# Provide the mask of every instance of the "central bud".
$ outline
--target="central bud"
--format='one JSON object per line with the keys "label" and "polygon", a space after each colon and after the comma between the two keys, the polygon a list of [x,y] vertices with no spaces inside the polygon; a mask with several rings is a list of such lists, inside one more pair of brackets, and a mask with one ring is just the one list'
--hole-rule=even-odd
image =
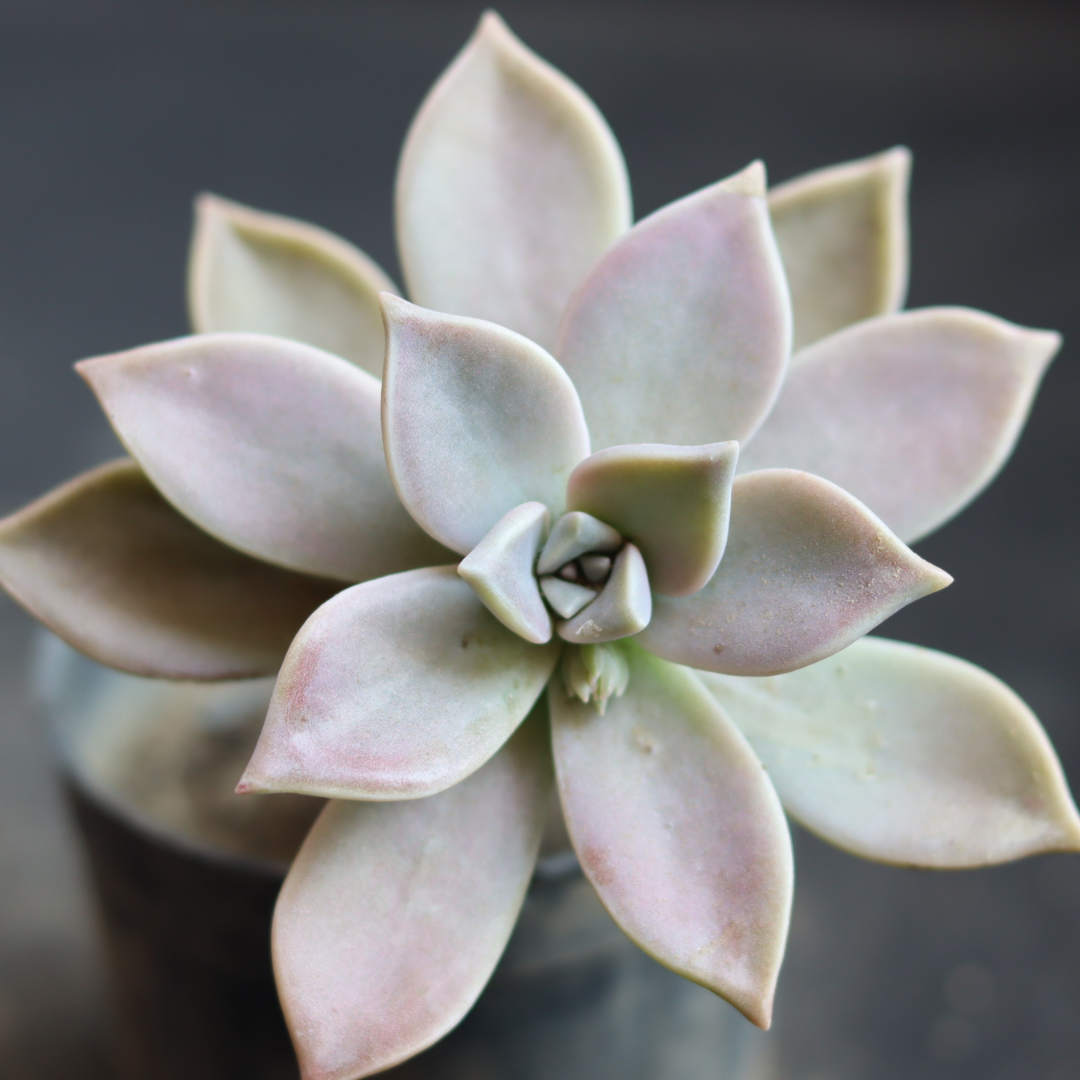
{"label": "central bud", "polygon": [[582,511],[566,512],[548,532],[548,511],[544,505],[534,501],[516,507],[501,518],[458,566],[458,573],[468,582],[488,609],[505,625],[525,639],[543,645],[555,634],[574,645],[595,645],[634,635],[647,626],[652,614],[652,600],[645,562],[637,546],[609,525]]}
{"label": "central bud", "polygon": [[636,546],[624,539],[617,530],[589,514],[573,510],[562,516],[554,525],[538,557],[536,571],[543,596],[549,606],[563,621],[556,624],[556,632],[567,641],[580,644],[595,644],[628,636],[645,628],[651,616],[651,596],[645,564]]}

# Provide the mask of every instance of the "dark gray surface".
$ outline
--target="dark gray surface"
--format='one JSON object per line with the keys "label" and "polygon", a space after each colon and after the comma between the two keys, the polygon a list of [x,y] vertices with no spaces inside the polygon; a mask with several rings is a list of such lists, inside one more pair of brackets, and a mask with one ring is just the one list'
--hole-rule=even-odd
{"label": "dark gray surface", "polygon": [[[412,110],[469,32],[479,9],[463,3],[204,2],[5,1],[0,11],[0,510],[8,510],[117,448],[71,364],[74,359],[184,332],[183,277],[191,195],[202,188],[337,229],[394,272],[389,210],[395,156]],[[524,39],[581,83],[608,116],[629,157],[639,215],[762,156],[776,179],[904,142],[914,149],[912,304],[964,303],[1080,340],[1080,204],[1077,199],[1080,26],[1069,6],[968,4],[556,3],[505,3],[501,10]],[[1080,1075],[1080,861],[1055,856],[982,872],[933,875],[865,864],[800,835],[798,904],[776,1029],[787,1080],[1069,1080]],[[955,586],[896,617],[885,632],[966,656],[1009,680],[1042,715],[1075,785],[1080,784],[1080,572],[1076,558],[1080,383],[1075,348],[1068,345],[1051,371],[1020,449],[991,491],[919,549],[958,578]],[[70,840],[23,687],[28,621],[6,601],[0,609],[4,696],[0,746],[0,1076],[14,1080],[93,1080],[105,1076],[100,1037],[101,997],[88,918]]]}

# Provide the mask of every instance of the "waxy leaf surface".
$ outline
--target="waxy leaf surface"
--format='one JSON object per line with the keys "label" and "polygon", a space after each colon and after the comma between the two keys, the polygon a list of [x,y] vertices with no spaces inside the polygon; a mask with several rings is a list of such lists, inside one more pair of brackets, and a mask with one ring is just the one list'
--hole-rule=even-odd
{"label": "waxy leaf surface", "polygon": [[249,333],[193,336],[81,362],[77,368],[93,388],[123,442],[162,494],[201,528],[238,549],[288,568],[348,581],[359,581],[415,567],[448,561],[447,553],[420,530],[399,502],[386,469],[379,427],[379,384],[371,375],[336,357],[299,343]]}
{"label": "waxy leaf surface", "polygon": [[283,664],[263,732],[240,786],[249,791],[289,791],[338,798],[381,800],[410,799],[433,794],[461,781],[494,754],[529,712],[554,668],[561,644],[533,645],[508,629],[488,611],[453,566],[423,569],[377,579],[341,592],[314,613],[297,635]]}
{"label": "waxy leaf surface", "polygon": [[91,470],[0,523],[0,581],[17,599],[64,640],[97,661],[135,674],[185,680],[220,680],[275,674],[293,637],[309,614],[340,587],[337,583],[297,574],[248,557],[199,530],[164,500],[134,462],[123,460]]}
{"label": "waxy leaf surface", "polygon": [[836,655],[797,672],[764,679],[735,678],[702,672],[699,676],[752,743],[791,815],[831,842],[864,857],[930,868],[960,868],[1006,861],[1042,851],[1080,849],[1080,821],[1049,740],[1031,712],[1011,690],[987,672],[944,653],[878,638],[864,638]]}
{"label": "waxy leaf surface", "polygon": [[386,1069],[434,1043],[458,1023],[484,988],[509,939],[534,867],[551,792],[551,772],[545,725],[531,719],[490,762],[458,785],[425,799],[388,803],[330,801],[307,838],[281,890],[274,917],[273,954],[280,995],[305,1080],[352,1080]]}
{"label": "waxy leaf surface", "polygon": [[849,328],[797,354],[777,405],[740,459],[740,472],[782,466],[804,469],[833,481],[866,504],[907,543],[919,539],[959,511],[992,479],[1009,455],[1023,425],[1042,374],[1062,341],[1056,333],[1024,329],[980,312],[955,308],[929,308],[886,316]]}
{"label": "waxy leaf surface", "polygon": [[542,503],[525,503],[506,514],[458,566],[458,574],[470,584],[485,605],[502,623],[525,639],[540,644],[550,641],[552,634],[552,622],[542,598],[534,569],[550,516]]}
{"label": "waxy leaf surface", "polygon": [[652,620],[638,641],[653,653],[692,667],[737,675],[777,674],[810,664],[846,647],[904,605],[946,586],[953,579],[906,548],[867,508],[830,482],[802,471],[775,469],[739,476],[733,485],[731,523],[727,549],[716,575],[702,591],[683,599],[656,597]]}
{"label": "waxy leaf surface", "polygon": [[593,602],[597,597],[596,590],[553,576],[540,578],[539,583],[544,597],[555,612],[565,619],[571,618],[587,605]]}
{"label": "waxy leaf surface", "polygon": [[770,213],[792,296],[794,348],[799,349],[855,322],[900,309],[906,292],[908,276],[908,233],[907,200],[911,155],[906,148],[898,147],[878,155],[815,171],[773,188],[769,195]]}
{"label": "waxy leaf surface", "polygon": [[790,349],[790,301],[764,198],[764,171],[758,163],[739,174],[667,206],[640,222],[605,255],[575,294],[561,328],[555,352],[580,393],[595,449],[629,443],[703,444],[732,439],[743,441],[754,431],[770,407],[782,381]]}
{"label": "waxy leaf surface", "polygon": [[722,995],[761,1027],[769,1026],[774,988],[786,939],[793,883],[791,843],[780,803],[761,765],[742,735],[692,673],[657,659],[628,644],[630,677],[625,696],[609,699],[604,717],[556,684],[549,691],[557,779],[568,828],[584,870],[618,925],[643,949],[666,966]]}
{"label": "waxy leaf surface", "polygon": [[618,552],[624,542],[622,536],[609,525],[590,515],[579,511],[573,511],[565,514],[556,521],[540,554],[536,569],[538,574],[548,574],[557,570],[566,563],[586,553],[605,553],[612,555]]}
{"label": "waxy leaf surface", "polygon": [[570,510],[585,512],[611,525],[640,549],[645,560],[652,590],[665,595],[682,596],[696,592],[710,580],[720,561],[727,540],[731,489],[739,449],[736,441],[691,447],[645,444],[612,447],[594,454],[577,466],[568,482],[567,501]]}
{"label": "waxy leaf surface", "polygon": [[194,332],[254,332],[296,339],[349,360],[379,378],[385,344],[378,294],[398,289],[375,263],[346,241],[318,227],[286,217],[260,212],[212,195],[201,195],[196,204],[196,223],[189,268],[189,302]]}
{"label": "waxy leaf surface", "polygon": [[472,550],[507,512],[525,502],[541,502],[558,518],[564,506],[566,482],[573,467],[589,453],[589,438],[578,397],[567,375],[549,354],[517,333],[484,321],[437,314],[384,294],[388,341],[383,390],[383,430],[388,466],[399,495],[415,520],[437,540],[463,555]]}
{"label": "waxy leaf surface", "polygon": [[397,225],[401,259],[409,292],[417,303],[436,310],[486,319],[511,328],[550,349],[564,308],[572,292],[593,263],[631,223],[629,187],[620,150],[599,111],[577,87],[520,43],[493,12],[484,16],[473,38],[431,91],[415,119],[405,143],[397,180]]}
{"label": "waxy leaf surface", "polygon": [[581,644],[597,644],[620,639],[637,633],[648,624],[652,613],[652,599],[646,565],[638,548],[633,543],[626,543],[614,560],[609,578],[598,597],[567,621],[557,624],[557,633],[566,641]]}

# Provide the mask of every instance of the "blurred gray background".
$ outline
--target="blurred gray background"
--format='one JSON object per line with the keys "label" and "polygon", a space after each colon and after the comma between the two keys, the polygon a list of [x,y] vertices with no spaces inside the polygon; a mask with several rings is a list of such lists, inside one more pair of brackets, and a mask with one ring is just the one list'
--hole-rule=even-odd
{"label": "blurred gray background", "polygon": [[[1017,453],[991,491],[919,549],[957,577],[953,588],[894,617],[884,633],[951,651],[990,668],[1024,695],[1044,720],[1074,784],[1080,788],[1080,566],[1077,559],[1080,378],[1080,19],[1069,4],[767,2],[535,2],[505,2],[500,9],[524,40],[579,82],[607,115],[628,156],[638,215],[763,157],[774,180],[906,142],[914,151],[912,304],[970,304],[1024,324],[1061,329],[1066,338]],[[89,392],[70,370],[73,360],[186,332],[183,285],[191,197],[202,189],[317,222],[350,238],[396,274],[390,224],[391,184],[400,140],[423,93],[468,36],[480,9],[473,3],[252,0],[0,0],[0,511],[6,512],[118,449]],[[947,874],[906,871],[857,861],[801,833],[797,837],[799,886],[791,948],[782,981],[776,1035],[785,1080],[1074,1080],[1080,1076],[1080,858],[1046,857],[992,870]],[[82,872],[25,684],[29,620],[6,599],[0,602],[0,1075],[7,1080],[98,1080],[105,1076],[103,988]]]}

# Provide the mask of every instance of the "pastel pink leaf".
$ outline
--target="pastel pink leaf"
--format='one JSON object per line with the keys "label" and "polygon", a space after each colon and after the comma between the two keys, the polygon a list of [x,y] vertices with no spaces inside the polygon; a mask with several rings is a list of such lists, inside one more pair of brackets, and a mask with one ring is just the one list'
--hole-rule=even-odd
{"label": "pastel pink leaf", "polygon": [[339,236],[301,221],[259,211],[206,193],[196,200],[196,220],[189,265],[188,296],[193,328],[196,332],[254,332],[296,339],[347,359],[376,376],[381,376],[384,337],[378,294],[398,289],[373,261]]}
{"label": "pastel pink leaf", "polygon": [[579,464],[568,479],[567,504],[571,510],[585,512],[610,525],[639,548],[646,562],[651,589],[663,595],[682,596],[696,592],[711,579],[720,561],[728,536],[731,487],[740,448],[735,441],[694,447],[641,444],[612,447],[598,452]]}
{"label": "pastel pink leaf", "polygon": [[552,638],[552,622],[541,595],[534,569],[550,516],[546,507],[539,503],[525,503],[507,513],[457,567],[458,574],[469,583],[484,604],[503,624],[526,640],[540,645]]}
{"label": "pastel pink leaf", "polygon": [[913,553],[864,506],[834,484],[805,472],[775,469],[738,476],[732,488],[731,526],[726,553],[715,576],[703,590],[683,599],[656,597],[652,620],[639,639],[641,645],[664,658],[696,668],[735,675],[774,675],[816,662],[849,645],[906,604],[949,585],[951,577]]}
{"label": "pastel pink leaf", "polygon": [[402,153],[396,191],[399,249],[409,294],[423,307],[484,319],[509,327],[550,349],[562,312],[573,290],[599,256],[631,225],[630,193],[621,152],[601,114],[579,88],[525,47],[492,11],[484,15],[473,38],[432,89],[413,122]]}
{"label": "pastel pink leaf", "polygon": [[633,543],[626,543],[614,560],[609,579],[597,597],[570,619],[556,625],[557,634],[566,641],[578,644],[596,644],[625,638],[641,631],[649,622],[653,608],[648,572],[643,558],[638,548]]}
{"label": "pastel pink leaf", "polygon": [[774,989],[785,946],[793,885],[792,853],[786,822],[778,799],[749,744],[693,674],[628,645],[629,684],[623,697],[609,697],[604,717],[556,684],[549,692],[556,771],[567,827],[583,868],[610,913],[632,940],[665,966],[723,996],[759,1026],[769,1027]]}
{"label": "pastel pink leaf", "polygon": [[595,449],[628,443],[702,444],[728,440],[744,441],[762,421],[780,388],[790,350],[791,318],[787,287],[764,198],[764,170],[758,162],[737,175],[667,206],[640,222],[604,256],[576,292],[561,327],[555,353],[575,383],[582,401]]}
{"label": "pastel pink leaf", "polygon": [[1029,708],[1010,689],[987,672],[955,657],[904,643],[866,637],[828,659],[795,672],[766,679],[748,679],[700,672],[701,679],[746,735],[763,762],[789,813],[826,839],[858,855],[894,863],[940,869],[983,866],[1046,851],[1080,851],[1080,819],[1050,741]]}
{"label": "pastel pink leaf", "polygon": [[300,630],[284,660],[261,737],[240,785],[244,791],[288,791],[329,797],[374,800],[412,799],[431,795],[461,781],[491,757],[521,723],[540,694],[557,661],[561,643],[534,646],[501,624],[451,566],[422,569],[385,577],[347,589],[319,608]]}
{"label": "pastel pink leaf", "polygon": [[908,232],[907,199],[911,162],[911,152],[901,146],[883,153],[815,171],[775,187],[769,193],[769,209],[792,296],[794,348],[799,349],[856,322],[900,309],[905,297],[908,275]]}
{"label": "pastel pink leaf", "polygon": [[417,522],[437,540],[463,555],[471,551],[506,513],[525,502],[540,502],[557,518],[564,507],[566,482],[573,467],[589,453],[589,436],[574,386],[556,361],[540,347],[515,332],[480,320],[439,314],[383,294],[388,341],[383,388],[383,432],[390,473],[403,503]]}
{"label": "pastel pink leaf", "polygon": [[292,638],[311,612],[341,587],[337,583],[302,575],[250,558],[199,530],[164,500],[134,462],[125,459],[104,465],[70,481],[0,523],[0,581],[11,595],[66,642],[103,664],[136,674],[182,680],[223,680],[276,674]]}
{"label": "pastel pink leaf", "polygon": [[980,312],[957,308],[929,308],[873,319],[848,328],[798,353],[776,407],[740,458],[740,472],[787,465],[829,478],[872,508],[901,538],[912,543],[952,517],[987,485],[1008,458],[1026,418],[1039,381],[1062,340],[1057,333],[1024,329]]}
{"label": "pastel pink leaf", "polygon": [[183,338],[81,362],[76,367],[93,388],[123,442],[162,494],[186,516],[215,537],[249,554],[288,568],[350,582],[447,561],[447,552],[425,535],[402,508],[386,471],[379,426],[379,383],[373,376],[340,359],[300,343],[253,334],[215,334]]}
{"label": "pastel pink leaf", "polygon": [[508,941],[532,875],[551,792],[551,767],[545,725],[531,719],[490,762],[458,785],[425,799],[386,803],[330,801],[297,856],[278,898],[273,927],[273,956],[280,996],[305,1080],[353,1080],[388,1068],[436,1042],[462,1019],[488,981]]}

